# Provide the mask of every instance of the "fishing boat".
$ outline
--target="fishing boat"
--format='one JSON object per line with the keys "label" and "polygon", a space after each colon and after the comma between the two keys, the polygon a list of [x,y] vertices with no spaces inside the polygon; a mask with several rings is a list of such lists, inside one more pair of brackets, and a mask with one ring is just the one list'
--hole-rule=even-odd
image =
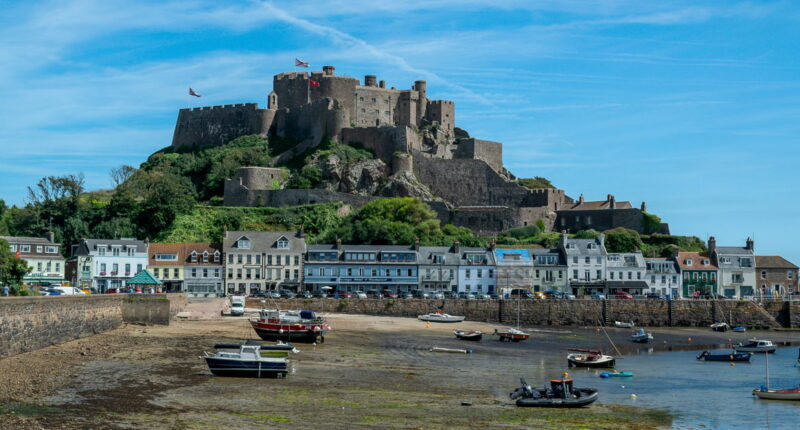
{"label": "fishing boat", "polygon": [[331,329],[329,325],[323,318],[319,317],[312,311],[304,310],[300,311],[292,310],[262,309],[259,314],[259,319],[250,319],[250,324],[259,336],[265,340],[278,340],[304,342],[324,342],[324,337]]}
{"label": "fishing boat", "polygon": [[212,374],[219,376],[233,376],[262,378],[267,377],[281,377],[287,375],[289,370],[289,362],[286,355],[296,349],[287,350],[283,347],[269,350],[270,346],[257,344],[243,344],[239,345],[229,344],[219,344],[214,346],[219,350],[213,354],[205,352],[204,358]]}
{"label": "fishing boat", "polygon": [[708,351],[704,351],[696,357],[699,360],[711,361],[732,362],[749,362],[752,356],[752,354],[748,352],[732,352],[728,354],[712,354]]}
{"label": "fishing boat", "polygon": [[566,373],[564,378],[550,381],[550,388],[537,388],[531,387],[522,377],[520,380],[521,386],[508,395],[512,400],[516,400],[515,404],[519,407],[538,407],[561,408],[577,408],[587,406],[596,401],[599,397],[599,393],[597,389],[593,388],[585,388],[573,387],[573,379],[567,379]]}
{"label": "fishing boat", "polygon": [[472,341],[480,341],[482,338],[483,332],[475,330],[468,330],[470,331],[457,329],[453,331],[455,337],[461,340]]}
{"label": "fishing boat", "polygon": [[710,327],[713,331],[720,332],[725,332],[729,329],[729,325],[727,323],[723,322],[716,322],[712,324],[711,323]]}
{"label": "fishing boat", "polygon": [[769,355],[765,353],[765,385],[760,388],[752,390],[752,394],[760,399],[777,400],[789,400],[800,401],[800,387],[794,388],[771,390],[769,387]]}
{"label": "fishing boat", "polygon": [[633,328],[635,325],[633,321],[625,322],[615,321],[614,323],[615,327],[620,328]]}
{"label": "fishing boat", "polygon": [[493,334],[499,337],[499,341],[518,342],[522,341],[527,340],[531,335],[520,330],[513,328],[508,328],[501,331],[495,329]]}
{"label": "fishing boat", "polygon": [[631,341],[638,343],[648,343],[653,340],[653,336],[651,333],[647,332],[642,328],[639,328],[635,333],[631,335]]}
{"label": "fishing boat", "polygon": [[597,350],[572,348],[568,350],[573,352],[567,355],[568,366],[573,367],[610,368],[613,368],[615,364],[615,357],[603,354],[601,351]]}
{"label": "fishing boat", "polygon": [[745,352],[768,353],[773,353],[778,349],[771,341],[767,340],[761,340],[753,338],[745,342],[741,342],[734,346],[733,349],[738,352]]}
{"label": "fishing boat", "polygon": [[439,311],[418,316],[418,319],[422,321],[433,322],[449,323],[462,322],[465,320],[465,316],[458,316],[450,315],[443,312]]}
{"label": "fishing boat", "polygon": [[631,372],[624,372],[616,370],[613,370],[609,372],[603,372],[599,373],[599,377],[603,378],[618,377],[632,377],[635,375]]}

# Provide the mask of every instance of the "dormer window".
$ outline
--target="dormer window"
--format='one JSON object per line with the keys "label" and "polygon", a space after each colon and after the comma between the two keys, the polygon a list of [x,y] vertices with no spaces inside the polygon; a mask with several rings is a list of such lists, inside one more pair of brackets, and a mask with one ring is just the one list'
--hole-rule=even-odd
{"label": "dormer window", "polygon": [[209,261],[209,253],[206,251],[204,251],[203,256],[203,262],[206,263]]}
{"label": "dormer window", "polygon": [[237,242],[237,243],[236,247],[240,249],[250,249],[251,244],[249,239],[245,237],[241,237]]}
{"label": "dormer window", "polygon": [[289,242],[285,237],[281,237],[277,242],[277,248],[282,249],[288,249],[289,247]]}
{"label": "dormer window", "polygon": [[196,263],[197,261],[197,253],[196,251],[192,251],[191,256],[191,261],[192,263]]}
{"label": "dormer window", "polygon": [[686,259],[685,261],[685,265],[690,266],[693,264],[693,260],[691,259]]}
{"label": "dormer window", "polygon": [[721,257],[721,262],[725,264],[729,264],[731,261],[729,257],[723,257],[722,259]]}
{"label": "dormer window", "polygon": [[219,251],[215,251],[214,256],[214,262],[219,262],[220,260],[220,253]]}
{"label": "dormer window", "polygon": [[702,262],[702,263],[704,266],[708,266],[710,264],[710,260],[708,259],[704,259]]}
{"label": "dormer window", "polygon": [[106,254],[106,247],[104,246],[99,246],[98,249],[98,255],[103,256],[107,255]]}

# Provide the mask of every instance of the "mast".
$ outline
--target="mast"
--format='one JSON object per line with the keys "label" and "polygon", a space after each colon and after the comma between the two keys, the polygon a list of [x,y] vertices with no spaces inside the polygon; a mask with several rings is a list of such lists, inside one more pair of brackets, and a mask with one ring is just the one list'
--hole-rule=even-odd
{"label": "mast", "polygon": [[766,390],[769,391],[769,378],[768,359],[769,353],[765,351],[765,378]]}

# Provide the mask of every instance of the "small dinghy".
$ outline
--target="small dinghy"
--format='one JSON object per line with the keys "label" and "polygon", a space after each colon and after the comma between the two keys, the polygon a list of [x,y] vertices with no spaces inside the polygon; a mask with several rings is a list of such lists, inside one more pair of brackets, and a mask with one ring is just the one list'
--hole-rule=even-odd
{"label": "small dinghy", "polygon": [[523,407],[577,408],[587,406],[596,401],[599,396],[598,390],[593,388],[581,388],[573,387],[573,379],[568,379],[565,375],[564,379],[550,381],[550,388],[535,388],[530,386],[524,379],[520,378],[521,386],[508,395],[512,400],[516,400],[516,406]]}
{"label": "small dinghy", "polygon": [[608,355],[604,355],[600,350],[578,349],[569,349],[569,351],[575,351],[567,356],[568,366],[573,367],[609,368],[613,368],[615,364],[615,357]]}
{"label": "small dinghy", "polygon": [[471,349],[456,349],[450,348],[434,347],[429,350],[430,352],[445,353],[452,353],[469,354],[473,352]]}
{"label": "small dinghy", "polygon": [[752,356],[752,354],[748,352],[734,352],[727,354],[712,354],[708,351],[704,351],[696,357],[699,360],[711,361],[732,362],[749,362]]}
{"label": "small dinghy", "polygon": [[733,327],[732,331],[738,333],[742,333],[746,332],[746,327],[743,326]]}
{"label": "small dinghy", "polygon": [[434,322],[449,323],[462,322],[465,320],[465,316],[457,316],[451,315],[441,312],[435,312],[417,316],[419,320],[429,322]]}
{"label": "small dinghy", "polygon": [[455,336],[460,340],[473,341],[481,341],[483,333],[480,331],[472,330],[466,331],[468,330],[461,330],[457,329],[453,331]]}
{"label": "small dinghy", "polygon": [[729,329],[729,325],[727,323],[721,322],[718,322],[711,324],[710,327],[713,331],[720,332],[725,332]]}
{"label": "small dinghy", "polygon": [[602,378],[619,377],[632,377],[635,375],[631,372],[624,372],[613,370],[615,371],[607,372],[601,372],[598,376]]}
{"label": "small dinghy", "polygon": [[625,322],[615,321],[614,323],[615,327],[620,328],[633,328],[635,325],[633,321]]}
{"label": "small dinghy", "polygon": [[520,330],[512,328],[507,329],[502,331],[495,330],[493,334],[499,337],[498,341],[519,342],[525,340],[527,340],[531,335]]}
{"label": "small dinghy", "polygon": [[631,341],[638,343],[648,343],[653,340],[653,336],[651,333],[647,332],[642,328],[639,328],[631,337]]}
{"label": "small dinghy", "polygon": [[777,348],[771,341],[767,340],[759,340],[754,338],[745,342],[741,342],[733,347],[734,350],[738,352],[745,352],[768,353],[774,353]]}

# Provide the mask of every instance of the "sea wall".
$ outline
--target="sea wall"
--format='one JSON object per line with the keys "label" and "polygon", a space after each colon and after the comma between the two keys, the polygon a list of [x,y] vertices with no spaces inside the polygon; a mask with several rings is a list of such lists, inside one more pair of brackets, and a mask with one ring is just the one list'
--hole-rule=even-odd
{"label": "sea wall", "polygon": [[[532,326],[592,326],[601,322],[611,326],[616,321],[634,321],[637,325],[648,326],[705,327],[716,321],[724,321],[751,327],[776,328],[783,326],[784,319],[778,319],[768,310],[754,302],[729,300],[722,301],[704,300],[674,300],[636,300],[446,300],[443,309],[447,313],[466,316],[469,320],[515,325],[519,314],[520,324]],[[442,300],[400,299],[282,299],[269,302],[268,306],[278,306],[283,309],[307,309],[319,312],[329,312],[406,317],[414,317],[436,310]],[[786,301],[784,313],[788,313],[784,320],[790,319],[795,324],[800,321],[800,307]],[[259,300],[248,300],[247,308],[259,308],[263,306]],[[770,306],[780,307],[777,303]]]}
{"label": "sea wall", "polygon": [[21,353],[114,329],[124,323],[159,324],[169,324],[169,320],[186,305],[188,300],[184,294],[140,295],[113,294],[107,295],[67,296],[51,297],[9,297],[0,299],[0,357]]}

